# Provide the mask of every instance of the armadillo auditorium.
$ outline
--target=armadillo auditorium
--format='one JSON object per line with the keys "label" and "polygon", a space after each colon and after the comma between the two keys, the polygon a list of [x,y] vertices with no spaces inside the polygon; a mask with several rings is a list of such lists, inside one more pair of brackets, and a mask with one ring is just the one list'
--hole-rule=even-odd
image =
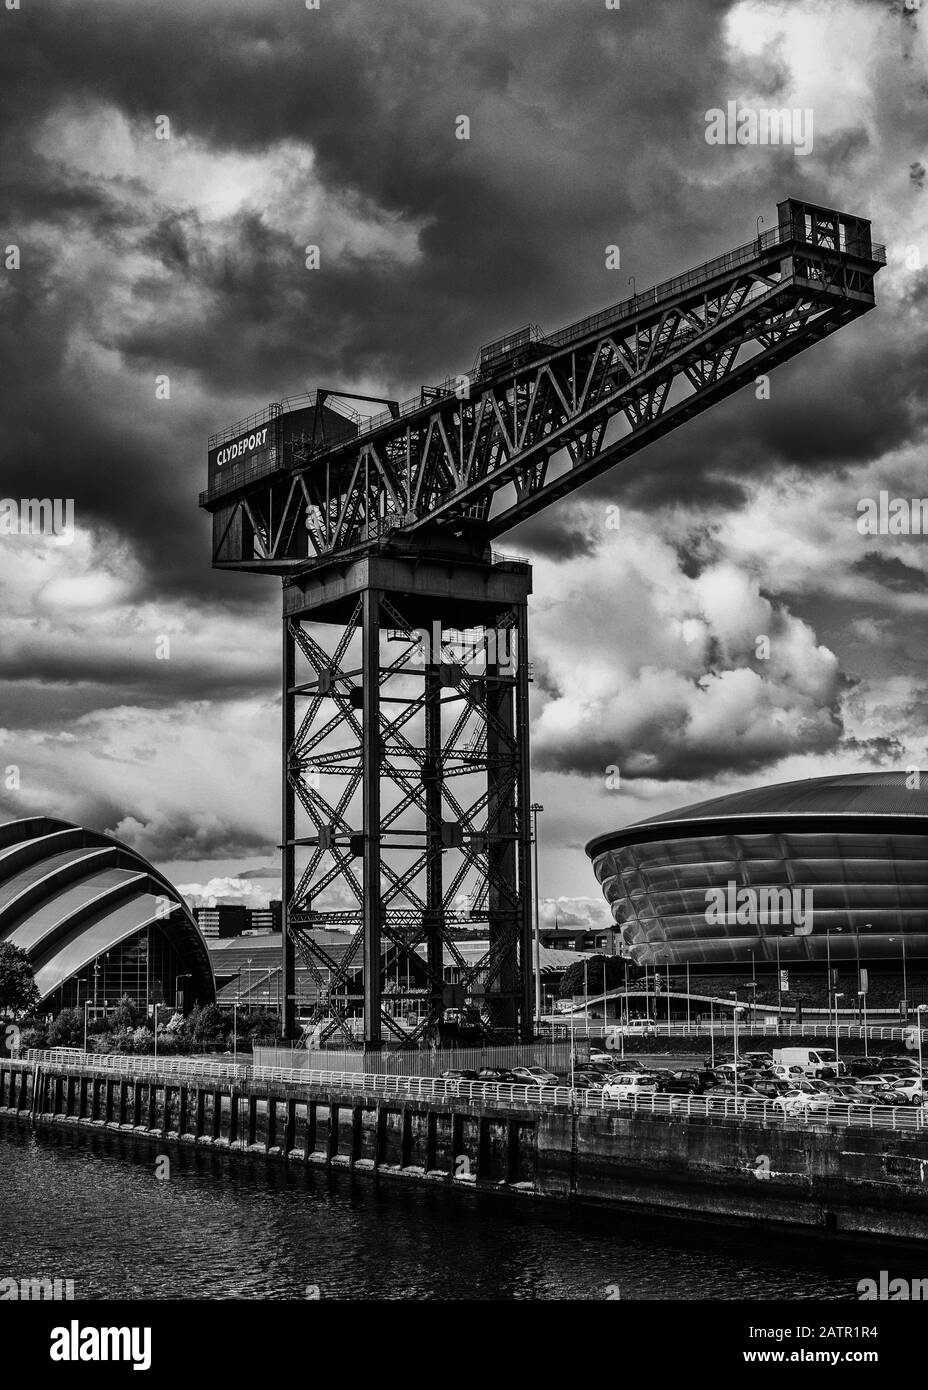
{"label": "armadillo auditorium", "polygon": [[623,955],[639,966],[689,967],[691,973],[745,975],[775,972],[778,964],[796,974],[822,975],[828,968],[866,967],[869,973],[923,978],[928,967],[928,773],[871,772],[817,778],[749,789],[666,812],[594,839],[585,847],[616,923]]}
{"label": "armadillo auditorium", "polygon": [[124,994],[140,1003],[163,1003],[182,1008],[215,1000],[214,979],[207,946],[187,905],[176,888],[139,853],[112,836],[51,817],[34,816],[0,825],[0,943],[14,943],[28,954],[41,998],[40,1013],[57,1013],[61,1008],[88,1005],[96,1011],[114,1006]]}

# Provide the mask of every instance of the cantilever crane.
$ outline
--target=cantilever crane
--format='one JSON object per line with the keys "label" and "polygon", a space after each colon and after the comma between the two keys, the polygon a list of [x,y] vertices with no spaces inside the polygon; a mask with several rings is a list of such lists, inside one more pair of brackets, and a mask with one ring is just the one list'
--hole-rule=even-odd
{"label": "cantilever crane", "polygon": [[[778,206],[778,227],[698,268],[550,335],[529,327],[482,348],[471,371],[364,419],[334,390],[280,403],[210,439],[208,488],[200,502],[213,515],[213,566],[281,575],[284,587],[283,853],[286,1032],[294,1032],[294,945],[298,945],[318,988],[312,1017],[323,1034],[353,1034],[352,1013],[363,999],[365,1042],[377,1048],[385,1030],[404,1043],[435,1032],[449,1004],[467,1001],[487,1036],[526,1039],[532,1035],[527,623],[530,565],[493,553],[491,542],[516,525],[873,307],[875,278],[886,252],[871,242],[869,221],[789,199]],[[460,929],[469,927],[478,945],[465,951]],[[322,645],[320,623],[333,639]]]}

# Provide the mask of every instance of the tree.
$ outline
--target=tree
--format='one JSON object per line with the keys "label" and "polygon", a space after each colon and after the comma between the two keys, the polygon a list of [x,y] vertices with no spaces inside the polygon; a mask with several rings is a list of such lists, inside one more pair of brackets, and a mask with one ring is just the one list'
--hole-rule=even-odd
{"label": "tree", "polygon": [[[587,958],[586,963],[587,988],[590,995],[601,995],[603,990],[604,970],[607,991],[619,988],[625,981],[625,963],[621,957],[615,956],[594,955]],[[559,988],[559,997],[563,999],[582,995],[584,991],[584,959],[571,964],[565,972]]]}
{"label": "tree", "polygon": [[109,1019],[110,1024],[114,1031],[131,1030],[138,1026],[140,1013],[136,1000],[125,994],[119,1000]]}
{"label": "tree", "polygon": [[79,1008],[64,1008],[49,1026],[48,1039],[50,1046],[72,1046],[83,1045],[84,1035],[84,1010]]}
{"label": "tree", "polygon": [[25,951],[9,942],[0,945],[0,1013],[5,1013],[17,1018],[33,1010],[39,1002],[41,996],[34,980],[33,968]]}
{"label": "tree", "polygon": [[228,1028],[228,1022],[214,1003],[201,1006],[195,1006],[188,1017],[187,1024],[190,1036],[195,1042],[215,1043],[223,1040]]}

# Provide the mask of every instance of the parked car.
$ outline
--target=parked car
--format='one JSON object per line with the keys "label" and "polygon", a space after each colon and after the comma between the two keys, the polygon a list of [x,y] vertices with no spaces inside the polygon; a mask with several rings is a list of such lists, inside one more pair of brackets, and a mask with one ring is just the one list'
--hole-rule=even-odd
{"label": "parked car", "polygon": [[602,1091],[605,1085],[605,1078],[603,1074],[597,1071],[581,1071],[574,1072],[574,1085],[575,1089],[585,1090]]}
{"label": "parked car", "polygon": [[905,1096],[908,1103],[916,1105],[924,1104],[925,1091],[923,1078],[916,1076],[901,1077],[894,1084],[892,1089]]}
{"label": "parked car", "polygon": [[738,1084],[725,1082],[707,1088],[704,1093],[707,1097],[723,1095],[737,1095],[745,1098],[762,1099],[764,1098],[755,1087],[739,1081]]}
{"label": "parked car", "polygon": [[797,1064],[790,1065],[779,1063],[772,1067],[773,1075],[777,1078],[789,1080],[797,1080],[803,1078],[805,1074],[803,1068]]}
{"label": "parked car", "polygon": [[899,1072],[910,1072],[918,1076],[918,1063],[915,1057],[906,1055],[900,1056],[896,1055],[894,1056],[887,1056],[880,1059],[881,1066],[890,1068],[891,1070]]}
{"label": "parked car", "polygon": [[697,1094],[702,1088],[699,1076],[694,1072],[681,1071],[674,1073],[670,1073],[660,1077],[657,1090],[661,1093],[691,1095]]}
{"label": "parked car", "polygon": [[517,1066],[512,1069],[512,1075],[518,1083],[531,1085],[536,1084],[540,1086],[557,1086],[558,1076],[544,1067],[536,1066],[529,1067]]}
{"label": "parked car", "polygon": [[480,1081],[490,1082],[498,1084],[517,1084],[517,1083],[512,1071],[503,1068],[489,1067],[485,1067],[480,1070],[478,1076]]}
{"label": "parked car", "polygon": [[852,1057],[847,1060],[847,1071],[853,1077],[861,1077],[872,1074],[877,1071],[882,1063],[882,1059],[878,1057],[866,1056],[864,1057]]}
{"label": "parked car", "polygon": [[875,1096],[851,1082],[843,1082],[832,1089],[836,1103],[863,1106],[872,1106],[878,1103]]}
{"label": "parked car", "polygon": [[593,1049],[590,1053],[589,1062],[594,1065],[603,1065],[613,1067],[616,1061],[616,1055],[612,1052],[599,1049]]}
{"label": "parked car", "polygon": [[787,1093],[791,1090],[790,1083],[785,1080],[776,1078],[772,1079],[765,1078],[755,1082],[755,1088],[761,1096],[769,1100],[775,1100]]}
{"label": "parked car", "polygon": [[463,1069],[452,1069],[444,1070],[440,1075],[441,1079],[450,1080],[478,1081],[478,1071]]}
{"label": "parked car", "polygon": [[887,1086],[882,1080],[871,1078],[861,1078],[858,1083],[859,1088],[875,1098],[879,1104],[893,1106],[904,1103],[904,1099],[898,1091]]}
{"label": "parked car", "polygon": [[624,1100],[648,1094],[655,1094],[657,1089],[657,1079],[650,1073],[625,1072],[616,1074],[603,1088],[603,1094],[607,1099]]}

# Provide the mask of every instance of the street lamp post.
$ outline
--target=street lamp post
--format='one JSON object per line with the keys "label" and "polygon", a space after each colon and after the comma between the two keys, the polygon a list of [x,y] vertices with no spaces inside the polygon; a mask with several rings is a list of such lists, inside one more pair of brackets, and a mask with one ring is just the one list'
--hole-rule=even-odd
{"label": "street lamp post", "polygon": [[775,937],[776,953],[777,989],[777,1028],[779,1029],[781,1020],[782,1004],[782,978],[780,960],[780,950],[779,937]]}
{"label": "street lamp post", "polygon": [[538,814],[544,811],[544,806],[537,802],[530,805],[533,823],[534,867],[534,937],[533,941],[534,989],[536,1024],[536,1030],[540,1030],[542,1010],[540,952],[539,901],[538,831]]}
{"label": "street lamp post", "polygon": [[750,950],[752,966],[752,999],[751,1022],[752,1029],[756,1030],[756,991],[757,987],[756,972],[756,959],[754,949]]}
{"label": "street lamp post", "polygon": [[922,1074],[923,1066],[922,1033],[922,1021],[921,1016],[928,1011],[928,1005],[920,1004],[915,1009],[916,1016],[918,1051],[919,1067],[920,1076],[922,1077],[922,1088],[924,1085],[924,1079]]}
{"label": "street lamp post", "polygon": [[690,964],[688,960],[686,963],[686,982],[687,1000],[686,1009],[687,1031],[689,1034],[691,1018],[690,981]]}
{"label": "street lamp post", "polygon": [[739,1054],[738,1039],[738,1016],[740,1009],[740,1005],[736,1004],[733,1010],[733,1018],[734,1028],[733,1032],[734,1040],[734,1080],[736,1109],[737,1111],[738,1089]]}
{"label": "street lamp post", "polygon": [[590,1032],[589,1003],[588,986],[588,959],[584,959],[584,1003],[585,1025],[586,1036],[589,1040]]}
{"label": "street lamp post", "polygon": [[85,999],[84,1010],[84,1054],[87,1055],[88,1045],[88,1014],[90,1001],[89,997]]}
{"label": "street lamp post", "polygon": [[834,997],[835,1003],[835,1041],[836,1063],[839,1059],[839,1034],[837,1001],[845,995],[842,993],[836,993]]}
{"label": "street lamp post", "polygon": [[179,992],[178,983],[180,979],[192,978],[192,974],[189,972],[175,975],[175,1010],[178,1010],[179,1006],[178,1002],[179,998]]}

